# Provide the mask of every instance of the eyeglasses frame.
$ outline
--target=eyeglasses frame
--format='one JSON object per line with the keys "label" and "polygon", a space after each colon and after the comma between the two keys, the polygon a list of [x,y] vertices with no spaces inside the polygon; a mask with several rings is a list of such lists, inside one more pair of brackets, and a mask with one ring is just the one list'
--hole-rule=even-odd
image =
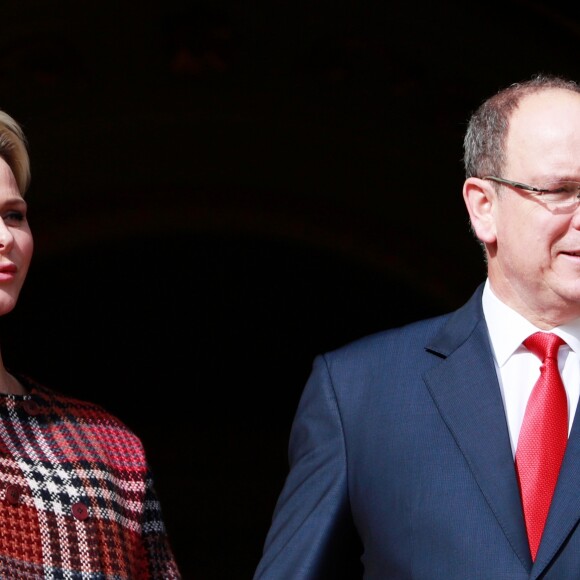
{"label": "eyeglasses frame", "polygon": [[[508,180],[504,178],[492,176],[485,176],[481,179],[497,182],[497,183],[509,185],[516,188],[521,189],[532,192],[541,193],[553,193],[547,189],[539,188],[522,183],[516,181]],[[578,182],[579,188],[578,195],[577,193],[576,198],[580,200],[580,182]],[[577,182],[572,181],[573,184]]]}

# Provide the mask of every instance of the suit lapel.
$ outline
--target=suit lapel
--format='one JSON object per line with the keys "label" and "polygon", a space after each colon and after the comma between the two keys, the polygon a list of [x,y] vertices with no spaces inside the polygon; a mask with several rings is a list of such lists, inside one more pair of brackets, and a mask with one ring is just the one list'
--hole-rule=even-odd
{"label": "suit lapel", "polygon": [[445,328],[427,348],[445,360],[425,374],[424,380],[442,416],[463,454],[480,488],[512,547],[526,569],[530,570],[532,564],[528,545],[505,413],[481,306],[481,286],[472,299],[452,316]]}
{"label": "suit lapel", "polygon": [[557,485],[552,502],[531,578],[536,578],[542,573],[561,547],[580,519],[580,418],[577,410],[568,442]]}

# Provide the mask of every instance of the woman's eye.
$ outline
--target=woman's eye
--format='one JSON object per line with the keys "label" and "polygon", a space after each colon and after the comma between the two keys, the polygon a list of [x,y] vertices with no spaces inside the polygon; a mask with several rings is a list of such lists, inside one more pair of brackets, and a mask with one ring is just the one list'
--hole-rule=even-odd
{"label": "woman's eye", "polygon": [[23,212],[17,211],[13,211],[6,213],[3,217],[4,222],[8,224],[20,224],[25,220],[25,216]]}

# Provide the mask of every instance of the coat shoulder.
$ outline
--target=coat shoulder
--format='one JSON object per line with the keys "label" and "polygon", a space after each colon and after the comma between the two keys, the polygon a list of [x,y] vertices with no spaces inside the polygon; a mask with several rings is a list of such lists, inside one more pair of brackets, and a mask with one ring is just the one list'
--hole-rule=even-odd
{"label": "coat shoulder", "polygon": [[417,321],[401,326],[383,330],[354,340],[334,350],[327,352],[324,356],[329,362],[341,360],[348,361],[357,361],[358,365],[362,359],[366,363],[368,359],[379,356],[383,358],[386,352],[398,352],[402,350],[410,354],[417,349],[424,350],[426,344],[430,342],[445,326],[452,313],[447,313],[438,316]]}

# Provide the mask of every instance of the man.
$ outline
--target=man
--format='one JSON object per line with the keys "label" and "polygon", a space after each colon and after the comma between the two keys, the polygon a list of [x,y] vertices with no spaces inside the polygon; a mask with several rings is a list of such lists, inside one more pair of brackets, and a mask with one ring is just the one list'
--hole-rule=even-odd
{"label": "man", "polygon": [[[531,80],[508,87],[483,103],[470,120],[464,143],[466,176],[463,193],[474,233],[484,248],[489,276],[464,306],[455,312],[368,337],[316,358],[292,427],[289,452],[291,468],[277,504],[255,579],[308,579],[352,577],[425,580],[580,579],[580,425],[574,424],[580,381],[580,86],[558,77],[538,75]],[[355,552],[360,569],[354,575],[343,557]],[[550,353],[541,350],[549,341]]]}

